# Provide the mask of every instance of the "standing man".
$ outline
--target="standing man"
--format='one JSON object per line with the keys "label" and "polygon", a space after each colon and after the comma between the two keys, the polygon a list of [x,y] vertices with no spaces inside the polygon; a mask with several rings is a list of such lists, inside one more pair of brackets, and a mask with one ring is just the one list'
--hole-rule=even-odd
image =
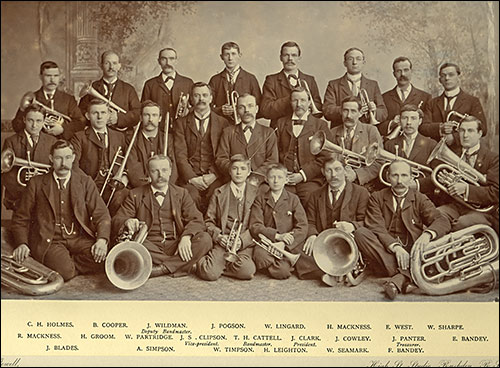
{"label": "standing man", "polygon": [[243,154],[251,160],[251,170],[257,174],[259,186],[264,181],[267,168],[270,164],[278,162],[278,151],[275,132],[270,128],[256,122],[256,116],[259,110],[255,96],[244,94],[238,98],[237,105],[238,115],[242,123],[235,126],[229,126],[223,130],[219,145],[217,152],[216,165],[221,173],[228,173],[230,166],[230,158],[236,154]]}
{"label": "standing man", "polygon": [[210,78],[209,84],[213,92],[213,111],[226,119],[233,124],[235,124],[234,118],[235,112],[231,103],[231,94],[234,90],[240,95],[248,93],[256,97],[257,105],[260,105],[261,97],[261,91],[256,77],[252,74],[240,67],[240,60],[242,55],[238,44],[234,42],[225,42],[221,48],[221,58],[225,65],[225,69],[219,73]]}
{"label": "standing man", "polygon": [[406,162],[396,160],[390,165],[389,172],[390,187],[372,194],[369,200],[365,218],[365,227],[358,228],[354,233],[356,242],[361,252],[376,274],[392,277],[389,281],[384,284],[384,290],[387,297],[392,300],[396,298],[397,294],[410,292],[411,277],[410,272],[410,258],[411,248],[420,244],[425,248],[429,242],[447,234],[450,230],[450,222],[434,205],[425,195],[409,188],[411,177],[411,168]]}
{"label": "standing man", "polygon": [[[16,158],[26,160],[29,162],[44,164],[48,165],[50,163],[49,156],[52,145],[56,142],[56,138],[41,131],[45,120],[46,113],[44,109],[37,105],[30,105],[25,110],[23,119],[25,126],[23,130],[5,139],[3,150],[11,149]],[[4,206],[9,210],[16,210],[22,197],[26,187],[19,183],[17,179],[19,174],[20,167],[14,166],[9,172],[3,173],[1,177],[3,186],[5,186]],[[24,174],[19,178],[24,181]]]}
{"label": "standing man", "polygon": [[312,155],[310,151],[310,138],[319,130],[325,131],[328,140],[331,140],[329,131],[326,122],[311,115],[309,108],[311,103],[310,97],[304,87],[298,86],[293,89],[290,102],[292,107],[293,113],[289,116],[280,118],[277,123],[277,129],[279,158],[279,162],[285,166],[288,170],[287,183],[287,190],[298,195],[304,207],[311,192],[319,188],[324,182],[321,172],[321,168],[324,155]]}
{"label": "standing man", "polygon": [[107,209],[99,194],[95,184],[90,177],[78,171],[71,171],[75,155],[72,145],[65,140],[58,140],[52,145],[49,157],[53,168],[49,173],[34,177],[29,183],[26,191],[21,200],[20,206],[13,216],[11,229],[14,241],[17,246],[13,253],[15,260],[21,262],[31,253],[36,260],[59,273],[66,281],[79,274],[92,273],[104,270],[103,264],[106,254],[110,236],[111,220]]}
{"label": "standing man", "polygon": [[[377,126],[380,133],[383,137],[387,136],[390,132],[388,128],[392,129],[392,125],[396,126],[399,122],[400,118],[400,112],[403,105],[411,104],[416,106],[424,111],[427,104],[431,99],[431,95],[428,93],[413,86],[411,82],[412,72],[412,62],[407,57],[401,56],[394,60],[392,66],[393,70],[393,74],[398,84],[392,89],[386,92],[382,95],[388,114],[386,120]],[[390,121],[394,121],[393,125]]]}
{"label": "standing man", "polygon": [[24,95],[21,101],[20,106],[12,123],[14,131],[19,132],[23,130],[25,126],[23,121],[24,111],[35,99],[52,110],[65,115],[71,119],[70,122],[47,111],[44,127],[45,132],[57,138],[62,138],[68,140],[78,131],[83,130],[85,126],[85,120],[78,106],[74,97],[58,89],[60,84],[61,76],[60,70],[57,64],[52,61],[44,61],[40,67],[40,78],[43,86],[36,92],[29,92]]}
{"label": "standing man", "polygon": [[[140,104],[137,94],[133,86],[118,78],[118,74],[121,68],[120,58],[114,51],[106,51],[101,55],[100,66],[102,70],[102,78],[92,83],[92,87],[109,101],[126,111],[126,113],[119,112],[111,107],[108,124],[113,129],[118,128],[122,130],[133,127],[139,122]],[[88,94],[81,98],[79,106],[83,114],[87,112],[90,101],[96,97]]]}
{"label": "standing man", "polygon": [[324,101],[323,111],[325,118],[331,122],[331,127],[335,127],[342,124],[342,109],[341,102],[347,97],[351,96],[358,97],[361,89],[365,89],[368,95],[369,102],[362,105],[361,112],[362,117],[361,122],[373,124],[370,120],[370,112],[374,114],[376,121],[381,122],[387,118],[387,110],[377,81],[366,78],[362,73],[363,68],[366,62],[364,54],[362,50],[353,46],[344,52],[344,65],[348,71],[340,78],[329,81],[325,94]]}
{"label": "standing man", "polygon": [[223,129],[228,126],[227,120],[211,111],[212,93],[210,86],[202,82],[196,82],[190,91],[193,110],[185,117],[180,118],[175,122],[174,135],[175,155],[180,177],[181,185],[187,189],[201,213],[206,212],[209,200],[215,189],[223,184],[222,177],[215,164],[216,152]]}
{"label": "standing man", "polygon": [[[451,111],[455,111],[461,114],[466,114],[477,117],[482,123],[482,135],[486,137],[487,131],[487,123],[482,106],[478,98],[468,94],[460,88],[460,76],[461,72],[460,67],[456,64],[446,62],[439,69],[439,81],[444,88],[444,92],[439,96],[432,99],[426,107],[424,121],[420,128],[420,132],[424,135],[432,138],[437,141],[444,137],[446,138],[446,143],[450,145],[459,143],[459,138],[456,132],[454,124],[446,119]],[[452,116],[450,121],[459,121],[460,118]]]}
{"label": "standing man", "polygon": [[[193,83],[193,79],[180,75],[176,70],[176,66],[178,62],[177,53],[175,49],[168,47],[159,51],[158,62],[162,70],[159,76],[146,80],[142,93],[141,102],[151,100],[157,103],[160,107],[163,115],[160,130],[164,130],[165,119],[168,111],[170,118],[170,126],[172,128],[181,94],[186,98],[192,87]],[[182,115],[185,116],[189,111],[186,106]]]}
{"label": "standing man", "polygon": [[322,102],[319,94],[319,90],[314,77],[306,74],[299,70],[299,65],[301,58],[301,50],[298,44],[292,41],[288,41],[281,46],[280,59],[283,65],[283,69],[278,73],[267,76],[263,87],[262,103],[261,113],[263,117],[271,120],[270,127],[275,128],[279,118],[291,115],[293,111],[290,105],[290,96],[293,89],[297,86],[307,84],[311,94],[311,99],[315,108],[313,112],[316,117],[321,118],[322,114]]}
{"label": "standing man", "polygon": [[148,160],[148,170],[152,183],[131,190],[118,212],[113,218],[113,228],[118,234],[126,229],[130,233],[137,232],[141,222],[145,222],[148,229],[147,236],[143,243],[152,256],[153,266],[151,277],[155,277],[167,274],[174,277],[187,275],[199,259],[207,253],[212,246],[211,237],[204,231],[206,230],[202,215],[197,209],[188,192],[184,189],[168,183],[172,165],[168,157],[161,155],[155,155]]}

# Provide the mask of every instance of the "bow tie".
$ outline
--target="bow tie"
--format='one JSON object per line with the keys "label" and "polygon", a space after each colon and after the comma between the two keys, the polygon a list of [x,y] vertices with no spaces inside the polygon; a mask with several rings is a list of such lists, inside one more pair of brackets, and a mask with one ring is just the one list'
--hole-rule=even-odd
{"label": "bow tie", "polygon": [[165,83],[169,81],[170,80],[174,81],[174,78],[170,76],[167,76],[165,79]]}
{"label": "bow tie", "polygon": [[296,80],[298,80],[298,77],[295,75],[289,74],[288,77],[288,79],[292,79],[292,78]]}
{"label": "bow tie", "polygon": [[294,127],[296,125],[302,125],[304,124],[304,120],[300,119],[294,119],[293,122]]}
{"label": "bow tie", "polygon": [[156,197],[161,197],[159,196],[164,197],[166,196],[166,193],[159,191],[155,192],[154,195]]}
{"label": "bow tie", "polygon": [[247,130],[250,130],[250,132],[253,132],[253,130],[252,126],[249,125],[243,128],[243,130],[244,134]]}

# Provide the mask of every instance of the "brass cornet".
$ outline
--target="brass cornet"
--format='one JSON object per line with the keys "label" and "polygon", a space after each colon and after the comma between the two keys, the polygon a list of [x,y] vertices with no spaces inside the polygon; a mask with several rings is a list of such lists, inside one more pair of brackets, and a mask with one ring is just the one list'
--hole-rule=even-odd
{"label": "brass cornet", "polygon": [[187,115],[189,111],[188,107],[189,97],[189,92],[188,94],[184,94],[184,92],[181,92],[178,103],[174,120],[178,119],[179,117],[183,117]]}
{"label": "brass cornet", "polygon": [[229,95],[229,91],[227,91],[227,95],[228,103],[229,104],[232,106],[233,110],[233,116],[235,123],[235,125],[239,124],[241,122],[238,116],[237,111],[237,101],[239,97],[239,95],[237,91],[232,91]]}
{"label": "brass cornet", "polygon": [[[447,114],[446,121],[447,122],[452,123],[453,127],[453,130],[457,130],[460,124],[465,118],[469,116],[468,114],[462,114],[456,111],[451,111]],[[454,116],[455,116],[459,118],[460,119],[459,121],[453,120],[450,119]]]}
{"label": "brass cornet", "polygon": [[[367,89],[361,88],[359,92],[359,96],[361,101],[362,106],[364,105],[368,106],[369,102],[370,102],[368,94],[366,90]],[[369,118],[369,123],[372,125],[376,125],[380,124],[380,122],[376,120],[375,114],[372,110],[368,110]]]}
{"label": "brass cornet", "polygon": [[226,245],[227,251],[224,257],[226,261],[232,263],[238,260],[240,258],[237,254],[237,247],[241,231],[242,225],[244,225],[240,222],[238,227],[236,230],[236,225],[238,224],[238,220],[235,220],[232,226]]}
{"label": "brass cornet", "polygon": [[260,242],[253,239],[253,242],[260,247],[264,249],[277,259],[282,259],[283,257],[287,258],[290,262],[293,267],[298,260],[301,254],[294,254],[283,249],[283,250],[276,246],[272,241],[262,234],[258,234],[261,240]]}
{"label": "brass cornet", "polygon": [[34,176],[43,174],[48,173],[51,167],[49,164],[38,163],[30,160],[29,151],[28,152],[28,160],[21,159],[15,157],[14,151],[10,148],[6,148],[1,154],[1,173],[5,173],[10,171],[14,166],[20,166],[17,176],[17,181],[21,186],[25,187],[30,179]]}
{"label": "brass cornet", "polygon": [[310,89],[306,80],[304,79],[298,79],[298,85],[304,87],[307,92],[308,95],[311,102],[311,113],[314,114],[322,114],[322,113],[316,106],[314,102],[313,97],[311,93]]}

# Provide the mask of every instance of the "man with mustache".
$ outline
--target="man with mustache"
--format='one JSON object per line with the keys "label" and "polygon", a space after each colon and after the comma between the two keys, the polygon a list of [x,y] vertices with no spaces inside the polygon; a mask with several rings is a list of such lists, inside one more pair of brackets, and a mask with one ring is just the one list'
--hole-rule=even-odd
{"label": "man with mustache", "polygon": [[72,145],[65,140],[57,140],[51,147],[49,157],[52,167],[49,173],[32,178],[29,182],[18,209],[13,215],[11,229],[16,247],[13,254],[15,260],[21,262],[31,253],[34,259],[59,273],[66,281],[79,274],[92,273],[103,270],[110,235],[111,219],[107,209],[98,192],[97,188],[91,178],[77,170],[71,170],[76,156]]}
{"label": "man with mustache", "polygon": [[[139,117],[140,103],[136,92],[133,86],[118,78],[118,74],[121,69],[120,57],[114,52],[109,50],[102,53],[100,61],[100,66],[102,70],[102,78],[92,83],[92,87],[109,101],[113,103],[126,111],[126,113],[118,112],[110,106],[110,111],[108,125],[113,129],[125,130],[134,126],[138,123]],[[81,98],[79,105],[81,112],[85,113],[91,100],[96,98],[88,94]]]}
{"label": "man with mustache", "polygon": [[28,92],[23,97],[16,115],[12,121],[12,125],[15,132],[22,132],[25,126],[23,118],[25,109],[33,102],[33,98],[49,108],[69,117],[72,121],[65,121],[62,117],[58,117],[50,113],[46,114],[44,128],[45,132],[57,138],[61,138],[69,140],[76,132],[84,129],[85,125],[85,120],[78,106],[74,97],[59,89],[61,78],[61,73],[57,64],[52,61],[44,61],[40,67],[40,78],[42,82],[42,87],[35,92]]}
{"label": "man with mustache", "polygon": [[393,70],[393,74],[398,84],[392,89],[386,92],[382,95],[388,114],[387,119],[377,126],[381,135],[384,137],[390,133],[388,129],[399,124],[400,118],[400,110],[404,105],[411,104],[419,107],[420,109],[425,110],[426,104],[431,100],[431,95],[428,93],[413,86],[411,82],[412,72],[412,63],[407,57],[401,56],[394,60],[392,66]]}
{"label": "man with mustache", "polygon": [[363,68],[366,62],[364,54],[362,50],[353,46],[344,52],[344,65],[347,69],[346,74],[340,78],[329,81],[324,98],[324,102],[323,111],[325,118],[331,122],[331,127],[341,126],[342,122],[342,107],[341,103],[346,97],[350,96],[359,97],[360,89],[365,89],[368,95],[369,103],[362,105],[361,112],[361,121],[364,123],[370,123],[370,112],[374,113],[375,119],[379,122],[384,121],[387,117],[387,110],[378,85],[378,82],[367,78],[362,74]]}
{"label": "man with mustache", "polygon": [[[382,147],[382,139],[376,127],[370,124],[363,123],[359,120],[362,114],[361,103],[357,97],[352,96],[348,96],[341,102],[343,124],[335,127],[331,129],[332,143],[333,143],[345,149],[366,157],[367,152],[371,152],[375,146]],[[371,192],[379,185],[378,181],[378,177],[381,164],[379,161],[375,161],[369,165],[362,165],[358,168],[352,167],[347,163],[346,167],[347,179],[351,182],[364,186]]]}
{"label": "man with mustache", "polygon": [[[143,88],[141,102],[148,100],[154,101],[160,106],[162,113],[162,117],[160,130],[164,131],[165,122],[168,111],[170,120],[170,127],[172,129],[181,93],[186,96],[190,93],[193,83],[193,79],[180,75],[176,70],[178,59],[177,51],[171,47],[167,47],[159,51],[158,62],[162,71],[159,75],[146,81]],[[189,109],[185,108],[182,116],[188,115]],[[173,135],[169,130],[169,134]]]}
{"label": "man with mustache", "polygon": [[434,205],[427,196],[408,187],[412,178],[410,166],[405,162],[396,160],[392,162],[389,168],[389,180],[391,184],[391,188],[386,188],[372,194],[369,200],[365,215],[364,226],[357,229],[354,233],[356,243],[364,258],[373,272],[378,275],[391,278],[384,285],[384,290],[387,297],[392,300],[396,298],[397,294],[410,292],[416,287],[412,284],[410,270],[410,255],[412,247],[417,246],[426,247],[430,241],[438,238],[449,232],[451,227],[449,221]]}
{"label": "man with mustache", "polygon": [[213,98],[210,86],[202,82],[196,82],[190,92],[193,109],[186,117],[179,118],[174,124],[174,151],[180,178],[181,185],[187,189],[201,213],[206,212],[209,200],[215,189],[223,184],[222,177],[215,164],[216,152],[223,129],[228,126],[227,120],[211,111],[211,105]]}
{"label": "man with mustache", "polygon": [[174,277],[183,276],[194,271],[193,267],[199,259],[207,253],[212,247],[212,241],[206,230],[202,215],[197,209],[187,190],[169,183],[169,178],[171,171],[171,163],[167,156],[155,155],[148,160],[148,172],[152,183],[132,189],[117,213],[113,218],[113,228],[117,234],[125,231],[132,234],[137,232],[142,221],[147,225],[148,233],[143,243],[152,256],[153,266],[151,277],[155,277],[167,274]]}
{"label": "man with mustache", "polygon": [[462,90],[460,86],[460,78],[461,72],[460,68],[457,64],[446,62],[439,69],[439,81],[445,89],[441,95],[430,100],[424,111],[424,120],[419,130],[423,135],[432,138],[437,141],[445,137],[447,145],[459,144],[460,140],[454,122],[460,121],[460,118],[453,116],[449,117],[451,121],[446,121],[450,111],[455,111],[461,114],[466,114],[477,117],[482,123],[482,137],[486,136],[487,132],[487,123],[481,103],[478,98],[471,95]]}
{"label": "man with mustache", "polygon": [[317,84],[313,76],[306,74],[299,70],[299,66],[301,58],[301,50],[298,44],[292,41],[288,41],[281,46],[280,59],[283,65],[283,69],[278,73],[267,76],[263,86],[263,90],[261,106],[261,113],[263,117],[271,120],[270,125],[274,129],[279,118],[291,115],[293,111],[290,104],[290,96],[293,89],[298,86],[302,85],[306,82],[312,95],[311,98],[319,113],[315,113],[315,117],[321,118],[322,104]]}
{"label": "man with mustache", "polygon": [[236,154],[243,154],[250,159],[252,172],[248,180],[252,184],[258,186],[263,183],[266,173],[267,167],[271,164],[278,162],[278,151],[275,132],[270,128],[256,122],[256,117],[259,110],[255,96],[248,94],[244,94],[237,99],[237,110],[241,123],[235,126],[229,126],[224,129],[222,134],[217,152],[216,163],[220,173],[228,173],[230,166],[230,158]]}
{"label": "man with mustache", "polygon": [[240,95],[247,93],[254,95],[259,106],[261,98],[261,91],[256,77],[242,68],[239,63],[242,55],[239,45],[234,42],[225,42],[221,48],[221,58],[225,65],[225,69],[219,73],[210,78],[209,84],[213,92],[213,111],[222,116],[232,123],[240,123],[234,121],[235,112],[231,103],[231,94],[234,90]]}
{"label": "man with mustache", "polygon": [[290,100],[293,112],[290,116],[280,118],[277,123],[277,128],[279,160],[288,170],[287,183],[286,189],[289,191],[298,195],[303,205],[306,206],[307,200],[310,194],[325,182],[321,174],[321,167],[325,154],[323,153],[315,156],[310,153],[310,138],[319,130],[323,130],[326,134],[328,140],[331,140],[330,135],[330,131],[324,121],[314,117],[310,112],[311,99],[304,87],[298,86],[293,89]]}

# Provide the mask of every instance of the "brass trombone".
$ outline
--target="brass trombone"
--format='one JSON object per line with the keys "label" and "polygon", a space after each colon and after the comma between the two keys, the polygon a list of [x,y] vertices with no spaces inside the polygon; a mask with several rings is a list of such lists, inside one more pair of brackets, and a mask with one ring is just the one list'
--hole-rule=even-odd
{"label": "brass trombone", "polygon": [[14,151],[9,147],[4,150],[1,154],[1,173],[5,173],[10,171],[14,166],[20,166],[17,175],[17,181],[21,186],[25,187],[27,183],[33,176],[40,175],[50,172],[49,171],[52,165],[34,162],[30,160],[30,153],[28,150],[28,160],[21,159],[15,157]]}
{"label": "brass trombone", "polygon": [[294,254],[278,247],[272,241],[262,234],[259,234],[260,242],[253,239],[253,242],[260,247],[264,249],[277,259],[281,259],[284,257],[289,260],[292,266],[294,266],[298,260],[301,254]]}
{"label": "brass trombone", "polygon": [[322,114],[322,113],[317,107],[314,102],[313,97],[311,93],[310,89],[306,80],[304,79],[298,79],[298,85],[304,87],[308,95],[311,102],[311,113],[314,114]]}
{"label": "brass trombone", "polygon": [[[367,89],[361,88],[359,92],[359,96],[361,101],[362,106],[364,105],[368,106],[369,102],[370,102],[368,94],[366,90]],[[372,125],[376,125],[380,124],[380,122],[376,120],[375,114],[372,110],[368,110],[369,118],[369,123]]]}

